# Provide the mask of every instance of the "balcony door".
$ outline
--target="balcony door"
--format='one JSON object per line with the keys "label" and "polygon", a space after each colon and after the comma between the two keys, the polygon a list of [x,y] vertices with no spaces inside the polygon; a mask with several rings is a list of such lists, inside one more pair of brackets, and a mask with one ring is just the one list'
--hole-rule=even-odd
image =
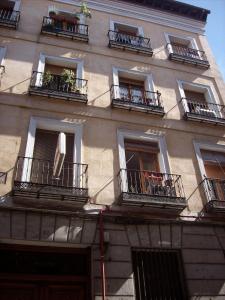
{"label": "balcony door", "polygon": [[34,149],[33,153],[33,157],[25,166],[31,167],[30,171],[30,182],[37,184],[49,185],[53,185],[67,187],[72,187],[74,184],[74,172],[73,155],[74,135],[66,133],[66,153],[60,174],[56,177],[53,173],[54,173],[54,162],[59,132],[55,131],[50,131],[39,129],[36,130]]}
{"label": "balcony door", "polygon": [[138,35],[138,29],[134,27],[129,26],[121,24],[115,24],[115,31],[117,32],[116,37],[116,41],[123,44],[137,45],[138,41],[137,37]]}
{"label": "balcony door", "polygon": [[206,176],[208,179],[208,188],[212,199],[225,201],[225,154],[223,153],[213,151],[205,150],[201,150],[201,152],[204,164]]}
{"label": "balcony door", "polygon": [[128,101],[134,104],[144,104],[145,100],[145,93],[144,86],[144,82],[140,81],[136,81],[123,78],[120,78],[119,81],[120,95],[120,99],[125,100],[123,101]]}
{"label": "balcony door", "polygon": [[144,143],[137,141],[125,140],[125,145],[126,165],[127,171],[128,191],[140,194],[141,193],[151,193],[151,190],[153,182],[160,184],[162,180],[160,173],[158,158],[159,149],[157,143]]}

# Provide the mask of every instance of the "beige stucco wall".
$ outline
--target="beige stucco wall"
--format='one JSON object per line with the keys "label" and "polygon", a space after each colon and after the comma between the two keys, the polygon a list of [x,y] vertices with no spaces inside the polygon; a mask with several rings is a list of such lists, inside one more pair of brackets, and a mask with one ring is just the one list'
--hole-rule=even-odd
{"label": "beige stucco wall", "polygon": [[[139,20],[109,14],[93,10],[92,19],[88,21],[90,32],[90,44],[84,44],[74,41],[40,35],[42,17],[47,15],[48,5],[52,5],[52,1],[34,1],[22,0],[21,7],[21,18],[19,29],[15,31],[0,28],[0,46],[7,46],[7,51],[5,60],[6,72],[1,80],[0,111],[0,171],[7,171],[15,165],[16,157],[24,154],[26,145],[28,128],[31,116],[37,116],[83,123],[83,146],[82,150],[83,162],[89,164],[89,189],[92,202],[102,204],[112,204],[119,195],[117,176],[119,169],[118,149],[116,131],[120,128],[144,132],[155,132],[165,135],[166,140],[171,173],[181,174],[187,198],[190,196],[200,181],[200,173],[194,151],[193,140],[200,140],[215,143],[225,144],[224,127],[182,121],[182,107],[179,103],[180,97],[177,80],[183,80],[208,85],[214,90],[220,103],[225,104],[225,88],[206,40],[205,36],[187,32]],[[32,70],[36,70],[40,53],[48,55],[72,58],[78,58],[84,60],[84,78],[88,80],[88,106],[81,104],[27,95]],[[111,109],[110,89],[112,82],[112,67],[117,67],[152,74],[156,91],[161,91],[166,114],[163,119],[141,113]],[[154,53],[153,58],[107,48],[108,40],[107,35],[110,19],[143,27],[145,36],[151,38]],[[210,70],[203,70],[169,61],[165,47],[166,43],[164,32],[191,36],[195,38],[200,49],[204,50],[210,63]],[[198,190],[189,200],[188,210],[195,211],[201,211],[206,200],[200,197]],[[6,185],[0,185],[0,194],[3,195],[11,190],[12,173],[10,171]],[[72,11],[74,7],[64,4],[57,4],[57,7]]]}

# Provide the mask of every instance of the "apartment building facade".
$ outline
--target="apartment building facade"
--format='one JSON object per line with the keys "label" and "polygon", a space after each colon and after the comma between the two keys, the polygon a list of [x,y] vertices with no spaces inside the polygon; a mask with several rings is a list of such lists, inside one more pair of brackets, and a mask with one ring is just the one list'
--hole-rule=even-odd
{"label": "apartment building facade", "polygon": [[110,300],[157,299],[225,299],[225,230],[224,226],[225,204],[225,86],[203,31],[210,11],[176,1],[90,0],[86,4],[76,0],[3,0],[0,4],[0,64],[1,68],[0,121],[0,284],[1,290],[0,299],[106,299]]}

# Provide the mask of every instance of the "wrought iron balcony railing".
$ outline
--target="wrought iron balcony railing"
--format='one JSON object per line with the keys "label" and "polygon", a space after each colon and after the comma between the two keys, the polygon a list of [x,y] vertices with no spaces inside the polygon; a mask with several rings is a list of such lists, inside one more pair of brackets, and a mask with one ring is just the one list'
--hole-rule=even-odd
{"label": "wrought iron balcony railing", "polygon": [[147,206],[168,208],[172,208],[175,210],[183,210],[186,206],[186,201],[182,181],[180,175],[161,173],[146,171],[135,170],[127,169],[121,169],[119,173],[119,182],[121,190],[120,203],[122,205]]}
{"label": "wrought iron balcony railing", "polygon": [[211,123],[221,125],[225,125],[225,105],[221,105],[214,103],[202,102],[194,101],[190,99],[185,98],[181,98],[184,110],[184,118],[188,120]]}
{"label": "wrought iron balcony railing", "polygon": [[14,11],[9,9],[1,8],[0,9],[0,26],[8,27],[10,28],[17,29],[18,24],[20,19],[20,12],[18,11]]}
{"label": "wrought iron balcony railing", "polygon": [[173,43],[169,43],[167,44],[167,48],[169,51],[169,59],[175,61],[183,63],[185,63],[197,66],[197,67],[209,69],[210,65],[207,59],[204,51],[186,47],[180,44]]}
{"label": "wrought iron balcony railing", "polygon": [[202,183],[206,197],[207,201],[207,209],[217,212],[225,212],[225,179],[219,179],[209,178],[205,178],[203,182]]}
{"label": "wrought iron balcony railing", "polygon": [[21,195],[29,197],[33,196],[40,198],[71,201],[75,200],[79,202],[85,201],[88,197],[88,187],[87,183],[88,177],[87,172],[88,166],[85,164],[72,163],[64,161],[62,167],[59,177],[54,177],[54,161],[44,160],[35,158],[23,157],[18,157],[17,164],[16,162],[14,177],[13,193],[16,197]]}
{"label": "wrought iron balcony railing", "polygon": [[43,17],[43,21],[42,26],[41,33],[49,34],[63,37],[81,41],[88,42],[88,25],[81,24],[77,24],[65,20],[65,21],[56,20],[55,18],[51,17]]}
{"label": "wrought iron balcony railing", "polygon": [[109,47],[122,49],[125,50],[125,49],[133,51],[151,56],[153,55],[153,51],[151,47],[150,38],[146,38],[141,36],[137,36],[131,35],[125,33],[121,33],[116,31],[109,30],[108,34],[109,42]]}
{"label": "wrought iron balcony railing", "polygon": [[34,71],[32,75],[29,89],[29,93],[31,94],[49,97],[50,98],[56,98],[77,101],[87,103],[87,80],[82,79],[78,78],[68,78],[63,75],[59,75],[51,74],[47,72],[40,72]]}
{"label": "wrought iron balcony railing", "polygon": [[164,115],[164,109],[162,105],[161,93],[157,92],[149,91],[138,91],[130,89],[126,87],[121,86],[117,85],[112,85],[111,87],[111,91],[112,107],[120,108],[124,109],[133,110],[152,113],[152,114],[163,115]]}

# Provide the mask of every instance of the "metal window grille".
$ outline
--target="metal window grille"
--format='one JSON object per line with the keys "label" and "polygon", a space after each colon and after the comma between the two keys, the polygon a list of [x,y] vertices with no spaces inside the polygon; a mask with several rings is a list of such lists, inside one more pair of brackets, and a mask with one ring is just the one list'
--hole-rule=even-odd
{"label": "metal window grille", "polygon": [[179,250],[149,249],[137,249],[132,251],[132,256],[134,275],[135,286],[136,300],[187,300],[187,295],[185,285],[185,280],[182,265],[181,255]]}

